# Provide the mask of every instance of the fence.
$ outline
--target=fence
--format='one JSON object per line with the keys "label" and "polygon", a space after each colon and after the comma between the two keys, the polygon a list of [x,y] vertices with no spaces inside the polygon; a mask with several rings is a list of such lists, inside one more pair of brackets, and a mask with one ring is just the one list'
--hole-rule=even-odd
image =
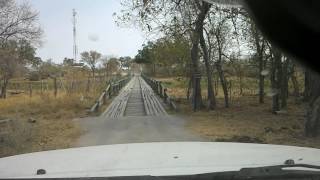
{"label": "fence", "polygon": [[168,104],[169,104],[170,107],[176,111],[178,111],[178,109],[174,101],[174,99],[167,94],[167,88],[166,88],[163,86],[161,81],[158,81],[148,77],[143,74],[142,73],[142,78],[147,82],[154,91],[155,92],[162,98],[163,98],[165,103]]}
{"label": "fence", "polygon": [[96,92],[100,92],[105,86],[105,82],[120,78],[117,76],[110,76],[105,78],[89,78],[75,79],[59,77],[55,78],[50,78],[38,81],[20,80],[11,80],[7,87],[7,92],[9,95],[22,94],[29,94],[31,97],[33,93],[39,93],[54,92],[55,96],[57,92],[78,93],[92,93],[92,91]]}
{"label": "fence", "polygon": [[99,97],[96,101],[94,105],[91,107],[90,112],[97,112],[102,105],[106,103],[107,99],[109,99],[114,95],[116,94],[130,81],[131,77],[130,75],[125,78],[114,82],[115,81],[110,81],[107,85],[107,87],[103,91]]}

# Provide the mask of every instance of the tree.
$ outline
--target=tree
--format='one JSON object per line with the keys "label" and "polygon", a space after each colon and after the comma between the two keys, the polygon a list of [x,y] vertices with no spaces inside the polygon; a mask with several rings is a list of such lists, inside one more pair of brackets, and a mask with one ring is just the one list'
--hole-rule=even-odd
{"label": "tree", "polygon": [[273,56],[271,60],[271,74],[270,79],[272,91],[271,93],[272,97],[272,112],[276,114],[280,109],[279,99],[280,95],[280,90],[281,86],[280,85],[282,72],[281,67],[281,61],[282,55],[279,49],[272,47],[272,52]]}
{"label": "tree", "polygon": [[71,66],[74,65],[75,62],[74,59],[65,57],[63,61],[63,64],[67,66]]}
{"label": "tree", "polygon": [[12,40],[5,42],[5,44],[0,49],[0,79],[2,83],[0,84],[1,90],[0,97],[2,98],[6,98],[6,91],[9,81],[13,76],[19,66],[29,64],[34,65],[32,64],[38,63],[39,59],[39,58],[35,57],[35,51],[36,49],[31,46],[27,41],[23,40],[16,41]]}
{"label": "tree", "polygon": [[[150,32],[155,30],[163,34],[173,34],[170,32],[176,33],[180,31],[183,32],[188,32],[190,36],[190,41],[192,45],[190,50],[191,58],[191,65],[193,92],[192,100],[193,108],[195,111],[200,109],[203,105],[202,100],[200,83],[201,79],[199,56],[199,37],[203,30],[204,21],[210,8],[210,4],[203,1],[191,1],[169,0],[145,1],[139,0],[141,1],[130,1],[122,4],[127,4],[127,10],[123,10],[123,16],[119,17],[120,21],[125,23],[129,22],[133,24],[139,24],[142,29]],[[190,22],[184,23],[184,14],[188,14],[190,18]],[[181,28],[177,27],[181,24],[186,25]],[[135,59],[141,60],[139,56]]]}
{"label": "tree", "polygon": [[85,52],[81,53],[81,62],[82,62],[86,64],[90,67],[92,74],[93,79],[95,79],[95,76],[96,66],[102,55],[96,51],[92,51],[88,52]]}
{"label": "tree", "polygon": [[305,132],[308,137],[314,137],[318,135],[319,135],[320,125],[320,76],[318,72],[315,72],[310,69],[306,69],[307,73],[306,80],[307,78],[308,84],[306,85],[306,89],[309,94],[307,112],[306,122],[305,125]]}
{"label": "tree", "polygon": [[225,103],[225,107],[229,107],[229,96],[227,84],[227,81],[225,77],[223,67],[222,68],[223,58],[227,56],[224,52],[227,46],[227,41],[229,29],[228,23],[227,25],[226,21],[228,20],[227,16],[223,15],[221,9],[220,11],[218,11],[219,15],[214,25],[214,29],[212,29],[212,34],[215,39],[216,43],[217,55],[217,59],[215,63],[215,66],[217,70],[221,85],[223,90]]}
{"label": "tree", "polygon": [[125,56],[127,57],[120,57],[119,60],[120,65],[120,69],[128,69],[130,66],[131,61],[131,57],[129,56]]}
{"label": "tree", "polygon": [[154,43],[150,41],[146,44],[143,44],[141,50],[138,50],[138,54],[135,56],[134,61],[139,64],[142,63],[148,64],[149,63],[153,63],[151,62],[152,60],[151,55],[151,51],[153,44]]}
{"label": "tree", "polygon": [[300,92],[299,83],[297,79],[297,75],[295,74],[297,74],[296,61],[295,63],[292,59],[292,62],[289,67],[289,71],[288,73],[292,83],[294,91],[293,93],[296,100],[296,102],[297,102],[300,96]]}
{"label": "tree", "polygon": [[[181,36],[175,36],[173,37],[168,35],[168,36],[163,37],[151,42],[144,46],[142,50],[139,50],[135,58],[135,61],[144,63],[147,66],[152,66],[151,70],[153,75],[160,74],[167,76],[173,75],[171,74],[176,72],[176,75],[186,75],[186,68],[190,61],[190,48],[188,40]],[[159,69],[158,72],[155,72],[155,69]],[[121,61],[121,57],[119,60]]]}
{"label": "tree", "polygon": [[192,38],[191,58],[192,66],[192,76],[193,82],[192,80],[193,88],[193,95],[192,99],[193,105],[193,110],[196,111],[200,109],[203,105],[201,93],[201,75],[199,65],[199,44],[201,35],[203,35],[204,26],[204,21],[209,11],[211,6],[210,4],[203,1],[202,2],[196,1],[196,4],[199,10],[195,23],[195,28],[193,29]]}
{"label": "tree", "polygon": [[264,54],[266,43],[266,41],[265,40],[256,26],[252,21],[253,20],[249,20],[250,22],[251,38],[251,42],[254,48],[256,60],[258,63],[258,68],[259,86],[259,103],[264,103],[264,85],[265,75],[267,75],[262,72],[265,68],[264,63],[265,65]]}
{"label": "tree", "polygon": [[6,89],[8,84],[14,73],[19,66],[24,65],[28,63],[35,65],[39,63],[39,58],[35,58],[35,49],[31,44],[39,41],[42,33],[42,31],[38,23],[38,13],[32,10],[30,6],[26,3],[22,3],[21,5],[17,5],[14,0],[2,0],[0,3],[0,66],[0,72],[1,88],[0,97],[5,98],[6,96]]}
{"label": "tree", "polygon": [[204,30],[200,35],[200,44],[202,49],[204,61],[205,61],[205,64],[207,76],[207,85],[208,103],[208,109],[213,110],[214,110],[216,106],[216,102],[214,90],[212,83],[212,71],[210,63],[210,58],[208,53],[208,49],[205,41],[204,34]]}
{"label": "tree", "polygon": [[120,60],[119,60],[115,57],[113,57],[109,58],[105,57],[103,58],[102,59],[102,64],[104,69],[105,75],[105,77],[110,76],[115,73],[117,73],[120,68],[121,70],[121,65]]}
{"label": "tree", "polygon": [[289,89],[288,85],[289,79],[288,75],[289,71],[289,66],[290,60],[286,57],[284,57],[284,59],[282,63],[282,71],[281,85],[280,92],[281,98],[280,96],[281,102],[281,109],[286,109],[287,107],[288,90]]}
{"label": "tree", "polygon": [[59,65],[54,63],[51,59],[47,59],[49,60],[44,61],[39,65],[38,70],[41,76],[41,78],[52,78],[60,76],[62,76],[62,72],[63,74],[61,67],[59,67]]}
{"label": "tree", "polygon": [[7,48],[5,49],[4,48],[0,49],[1,58],[0,61],[0,66],[1,84],[0,98],[6,98],[6,91],[9,81],[12,77],[17,66],[17,63],[19,59],[17,53],[11,48]]}
{"label": "tree", "polygon": [[14,0],[1,0],[0,3],[0,44],[3,45],[9,40],[20,40],[22,39],[31,42],[37,42],[40,38],[42,34],[42,31],[38,23],[38,13],[32,10],[30,5],[25,2],[19,5],[16,4]]}

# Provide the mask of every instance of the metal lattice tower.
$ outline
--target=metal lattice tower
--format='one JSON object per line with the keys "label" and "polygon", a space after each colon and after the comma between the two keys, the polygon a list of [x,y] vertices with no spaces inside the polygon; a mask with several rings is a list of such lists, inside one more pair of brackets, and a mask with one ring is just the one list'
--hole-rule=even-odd
{"label": "metal lattice tower", "polygon": [[76,19],[77,11],[76,13],[75,9],[73,9],[73,14],[72,12],[73,16],[73,57],[75,62],[77,62],[77,58],[78,50],[76,38],[76,25],[77,21]]}

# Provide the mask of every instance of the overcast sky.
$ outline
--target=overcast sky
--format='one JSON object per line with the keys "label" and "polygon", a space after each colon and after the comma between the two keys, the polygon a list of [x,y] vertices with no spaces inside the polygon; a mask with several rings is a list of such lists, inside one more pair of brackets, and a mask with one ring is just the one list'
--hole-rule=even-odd
{"label": "overcast sky", "polygon": [[44,60],[51,58],[56,62],[62,62],[63,58],[66,57],[73,58],[73,52],[72,19],[72,8],[76,9],[77,13],[77,35],[78,49],[79,53],[88,50],[96,50],[104,55],[125,56],[134,56],[145,40],[143,34],[139,30],[132,28],[119,28],[114,22],[114,18],[111,14],[121,11],[120,0],[29,0],[34,9],[38,10],[40,14],[40,22],[44,32],[43,43],[42,47],[38,49],[37,54],[39,56]]}

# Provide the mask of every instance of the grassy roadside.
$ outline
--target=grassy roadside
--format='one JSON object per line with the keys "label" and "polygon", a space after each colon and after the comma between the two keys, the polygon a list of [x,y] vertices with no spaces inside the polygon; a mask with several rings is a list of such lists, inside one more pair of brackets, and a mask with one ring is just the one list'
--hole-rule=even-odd
{"label": "grassy roadside", "polygon": [[[189,103],[185,100],[186,90],[186,85],[185,81],[174,78],[159,78],[168,89],[168,93],[172,96],[176,98],[180,111],[179,113],[189,120],[187,124],[187,128],[196,133],[212,141],[229,142],[244,142],[261,143],[276,144],[291,145],[311,147],[320,148],[320,138],[308,138],[304,136],[305,111],[306,105],[302,103],[298,104],[291,98],[288,99],[288,108],[286,113],[275,115],[271,113],[271,97],[266,97],[264,104],[259,104],[258,99],[256,95],[246,95],[240,96],[235,93],[231,99],[231,108],[224,108],[224,103],[222,89],[219,89],[218,96],[217,95],[218,108],[213,111],[204,110],[197,112],[193,112]],[[206,91],[204,87],[201,95],[206,96]]]}
{"label": "grassy roadside", "polygon": [[33,95],[33,97],[29,97],[28,95],[18,95],[3,99],[0,100],[0,119],[10,119],[9,122],[0,126],[0,132],[6,133],[2,135],[0,143],[0,157],[24,153],[47,150],[66,148],[70,147],[72,142],[81,135],[81,129],[77,125],[73,123],[72,119],[85,116],[86,116],[86,109],[92,105],[92,100],[85,100],[81,94],[69,94],[61,93],[55,98],[51,93],[40,95]]}
{"label": "grassy roadside", "polygon": [[189,108],[185,107],[182,111],[183,114],[188,116],[189,121],[188,122],[187,127],[194,132],[212,141],[227,142],[238,142],[261,143],[273,144],[290,145],[320,148],[320,138],[308,138],[304,136],[305,110],[305,105],[303,104],[289,106],[287,113],[275,115],[270,112],[270,101],[268,100],[262,105],[258,103],[255,97],[243,97],[240,101],[240,105],[234,105],[229,108],[219,108],[214,111],[208,111],[192,112]]}

